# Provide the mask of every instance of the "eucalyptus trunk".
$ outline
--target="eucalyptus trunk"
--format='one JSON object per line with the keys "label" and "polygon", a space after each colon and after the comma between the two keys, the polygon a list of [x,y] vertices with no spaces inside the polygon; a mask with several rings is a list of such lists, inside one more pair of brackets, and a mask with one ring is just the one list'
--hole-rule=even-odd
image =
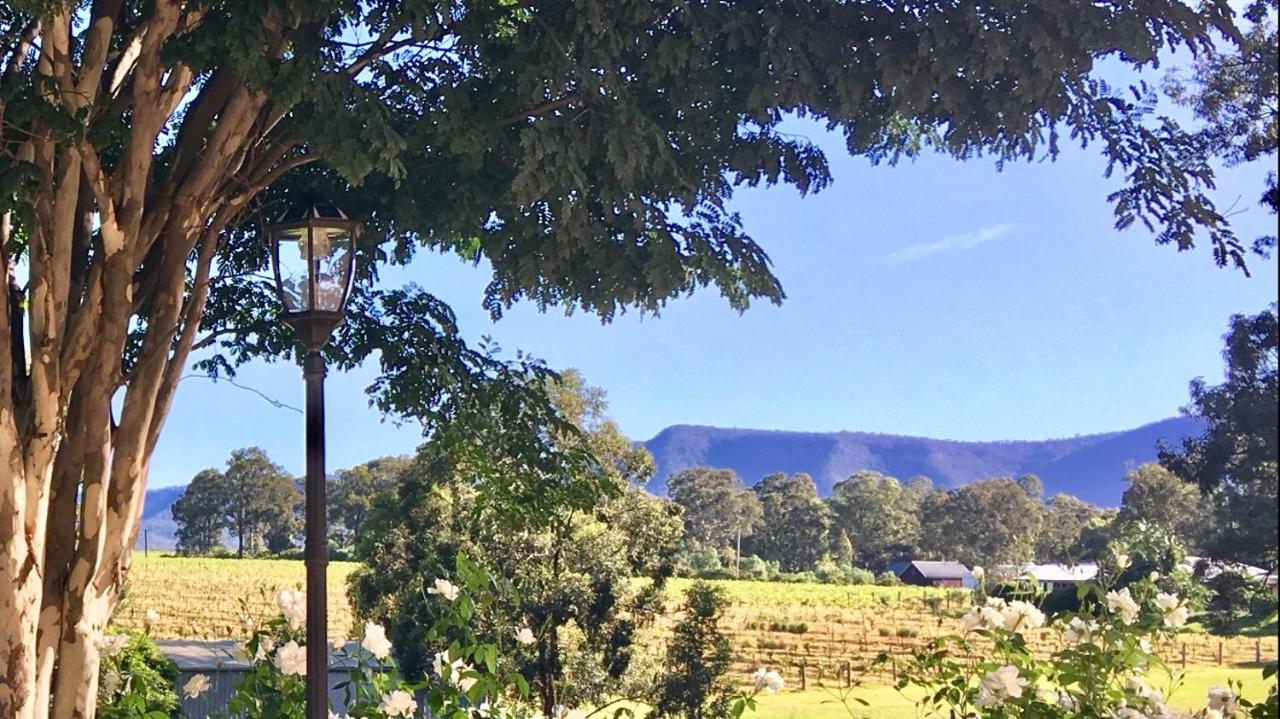
{"label": "eucalyptus trunk", "polygon": [[[250,199],[277,176],[312,159],[296,155],[266,98],[216,74],[193,89],[193,70],[162,58],[162,43],[200,19],[180,3],[160,1],[124,41],[115,37],[119,3],[96,3],[79,51],[71,52],[72,9],[55,10],[32,24],[0,80],[11,83],[34,47],[35,70],[50,89],[46,107],[29,122],[15,152],[37,174],[33,216],[23,219],[8,211],[0,219],[0,264],[8,280],[0,301],[0,409],[0,657],[0,716],[16,719],[91,717],[95,714],[99,643],[128,573],[141,518],[149,461],[198,331],[221,233]],[[104,104],[126,103],[131,111],[121,156],[108,168],[83,132],[66,131],[66,118],[88,123]],[[170,164],[161,171],[153,166],[158,138],[187,101]],[[18,284],[18,256],[26,258],[29,284]]]}

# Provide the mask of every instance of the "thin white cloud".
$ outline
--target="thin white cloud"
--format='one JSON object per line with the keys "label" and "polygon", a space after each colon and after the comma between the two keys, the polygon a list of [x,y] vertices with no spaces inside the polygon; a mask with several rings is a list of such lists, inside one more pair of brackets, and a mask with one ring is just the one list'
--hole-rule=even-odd
{"label": "thin white cloud", "polygon": [[971,249],[997,239],[1007,234],[1015,226],[1011,223],[1001,223],[970,232],[946,236],[936,241],[909,246],[895,251],[885,256],[884,261],[888,264],[894,265],[907,263],[922,259],[939,253]]}

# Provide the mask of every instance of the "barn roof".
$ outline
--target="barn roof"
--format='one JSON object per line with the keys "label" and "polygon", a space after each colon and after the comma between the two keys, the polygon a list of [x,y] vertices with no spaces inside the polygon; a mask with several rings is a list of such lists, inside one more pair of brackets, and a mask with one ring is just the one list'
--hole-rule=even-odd
{"label": "barn roof", "polygon": [[964,579],[971,576],[969,570],[962,564],[958,562],[938,561],[912,561],[908,566],[915,567],[920,574],[927,579]]}
{"label": "barn roof", "polygon": [[1084,563],[1071,566],[1060,564],[1028,564],[1023,567],[1023,576],[1029,576],[1041,582],[1070,583],[1076,583],[1094,579],[1098,573],[1098,566],[1093,563]]}

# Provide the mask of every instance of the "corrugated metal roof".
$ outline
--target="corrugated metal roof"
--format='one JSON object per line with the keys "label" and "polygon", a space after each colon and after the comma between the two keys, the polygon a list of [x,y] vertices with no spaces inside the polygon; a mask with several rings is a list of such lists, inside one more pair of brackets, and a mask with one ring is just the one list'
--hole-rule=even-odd
{"label": "corrugated metal roof", "polygon": [[971,575],[966,567],[958,562],[938,561],[912,561],[909,566],[915,567],[924,578],[931,579],[964,579]]}

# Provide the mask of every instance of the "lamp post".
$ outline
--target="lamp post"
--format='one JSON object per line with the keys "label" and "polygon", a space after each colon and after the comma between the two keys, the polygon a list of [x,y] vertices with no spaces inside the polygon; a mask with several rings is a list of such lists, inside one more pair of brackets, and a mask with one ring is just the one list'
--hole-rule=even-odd
{"label": "lamp post", "polygon": [[355,244],[361,226],[336,207],[322,202],[299,204],[286,211],[279,221],[264,228],[271,248],[276,287],[283,307],[281,319],[291,327],[308,350],[302,367],[305,383],[305,439],[306,449],[304,558],[306,567],[306,719],[328,719],[327,565],[328,561],[326,528],[324,399],[323,388],[326,366],[320,351],[327,343],[333,330],[343,321],[343,313],[352,284]]}

